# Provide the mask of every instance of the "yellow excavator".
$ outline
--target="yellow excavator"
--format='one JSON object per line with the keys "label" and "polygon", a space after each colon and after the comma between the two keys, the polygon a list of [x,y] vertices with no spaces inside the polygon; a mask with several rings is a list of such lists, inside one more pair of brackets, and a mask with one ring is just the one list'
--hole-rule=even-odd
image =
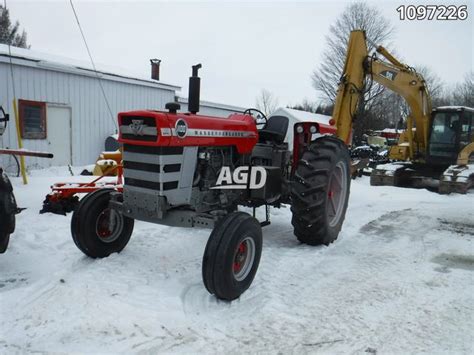
{"label": "yellow excavator", "polygon": [[387,185],[409,187],[425,187],[435,189],[440,193],[446,194],[452,192],[465,193],[474,186],[474,108],[456,106],[432,108],[430,95],[424,77],[413,68],[399,61],[382,46],[376,46],[375,54],[369,55],[365,32],[361,30],[351,31],[345,64],[339,85],[333,115],[333,122],[337,127],[340,138],[350,144],[353,119],[355,115],[359,101],[364,93],[367,80],[376,82],[402,96],[410,107],[410,113],[407,119],[407,129],[400,137],[398,144],[392,147],[389,154],[392,163],[377,166],[371,173],[371,185]]}

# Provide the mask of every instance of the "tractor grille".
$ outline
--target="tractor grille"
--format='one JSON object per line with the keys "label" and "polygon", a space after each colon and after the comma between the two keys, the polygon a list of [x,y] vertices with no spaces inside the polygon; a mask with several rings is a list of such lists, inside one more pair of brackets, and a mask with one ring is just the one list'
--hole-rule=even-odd
{"label": "tractor grille", "polygon": [[189,204],[191,200],[192,186],[197,158],[197,147],[165,147],[124,144],[123,162],[124,186],[124,204],[133,218],[146,220],[160,215],[167,204],[173,206]]}
{"label": "tractor grille", "polygon": [[151,117],[129,116],[124,116],[121,121],[120,132],[123,139],[138,141],[156,142],[158,138],[158,131],[155,118]]}
{"label": "tractor grille", "polygon": [[124,159],[123,163],[124,171],[125,185],[158,191],[164,191],[178,188],[183,156],[183,147],[152,147],[124,144]]}

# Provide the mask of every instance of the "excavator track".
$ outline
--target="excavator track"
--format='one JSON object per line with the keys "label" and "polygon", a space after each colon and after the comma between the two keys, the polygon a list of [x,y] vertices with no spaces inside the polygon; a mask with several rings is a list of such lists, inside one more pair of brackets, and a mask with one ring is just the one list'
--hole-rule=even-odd
{"label": "excavator track", "polygon": [[386,164],[380,165],[373,169],[370,178],[370,184],[373,186],[393,186],[400,187],[423,188],[443,194],[457,193],[462,194],[466,194],[469,190],[474,188],[474,165],[455,165],[451,166],[441,173],[427,166],[415,165],[411,163],[399,162]]}
{"label": "excavator track", "polygon": [[471,165],[457,165],[451,166],[447,169],[445,171],[441,177],[438,192],[441,194],[446,194],[455,193],[466,194],[470,189],[474,188],[474,165],[470,164]]}

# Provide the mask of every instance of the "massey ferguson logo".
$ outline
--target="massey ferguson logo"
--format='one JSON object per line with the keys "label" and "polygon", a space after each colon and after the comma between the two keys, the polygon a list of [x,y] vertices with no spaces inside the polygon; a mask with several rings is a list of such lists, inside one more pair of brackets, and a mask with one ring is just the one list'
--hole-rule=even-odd
{"label": "massey ferguson logo", "polygon": [[220,171],[216,184],[216,186],[210,188],[212,189],[260,189],[265,185],[267,177],[267,173],[264,167],[256,167],[242,166],[237,168],[231,173],[230,167],[224,166]]}
{"label": "massey ferguson logo", "polygon": [[176,124],[175,128],[176,134],[179,138],[183,138],[186,136],[187,130],[187,126],[186,122],[182,119],[179,119],[176,123]]}
{"label": "massey ferguson logo", "polygon": [[132,122],[129,126],[131,130],[135,136],[139,135],[143,135],[144,123],[144,121],[142,120],[132,120]]}

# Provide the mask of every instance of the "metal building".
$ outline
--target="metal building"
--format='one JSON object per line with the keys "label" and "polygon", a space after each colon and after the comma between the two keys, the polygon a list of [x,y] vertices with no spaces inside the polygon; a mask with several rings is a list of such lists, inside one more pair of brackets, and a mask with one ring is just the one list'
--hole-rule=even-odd
{"label": "metal building", "polygon": [[[241,107],[237,106],[206,101],[200,100],[200,114],[218,117],[227,117],[231,114],[236,113],[242,113],[246,108]],[[189,99],[177,96],[176,100],[180,105],[180,111],[187,112],[188,108],[188,100]]]}
{"label": "metal building", "polygon": [[[11,121],[7,130],[0,139],[0,146],[14,148],[18,147],[12,102],[13,98],[12,71],[16,97],[18,101],[21,132],[24,148],[35,150],[53,152],[55,156],[54,160],[27,158],[28,167],[45,167],[55,165],[83,165],[93,163],[104,147],[104,140],[116,131],[115,123],[118,112],[139,109],[163,109],[166,103],[175,100],[175,93],[179,86],[102,70],[96,74],[89,66],[68,59],[56,58],[29,50],[11,47],[11,57],[7,46],[0,44],[0,103],[11,116]],[[101,92],[101,83],[108,99],[108,106]]]}
{"label": "metal building", "polygon": [[[163,110],[167,102],[178,101],[181,105],[181,111],[187,111],[187,99],[175,95],[182,87],[144,78],[125,74],[121,71],[98,67],[97,74],[90,64],[71,59],[54,56],[25,49],[10,47],[11,56],[7,45],[0,45],[0,104],[12,118],[7,130],[0,139],[0,147],[18,148],[17,137],[12,101],[14,88],[18,104],[22,140],[25,149],[51,152],[55,155],[54,159],[26,158],[27,166],[31,168],[65,165],[69,164],[79,166],[94,163],[99,153],[104,150],[104,142],[109,135],[116,133],[116,118],[118,112],[140,109]],[[206,101],[201,101],[200,113],[220,117],[226,117],[231,113],[244,111],[245,108]],[[107,101],[102,93],[102,85]]]}

